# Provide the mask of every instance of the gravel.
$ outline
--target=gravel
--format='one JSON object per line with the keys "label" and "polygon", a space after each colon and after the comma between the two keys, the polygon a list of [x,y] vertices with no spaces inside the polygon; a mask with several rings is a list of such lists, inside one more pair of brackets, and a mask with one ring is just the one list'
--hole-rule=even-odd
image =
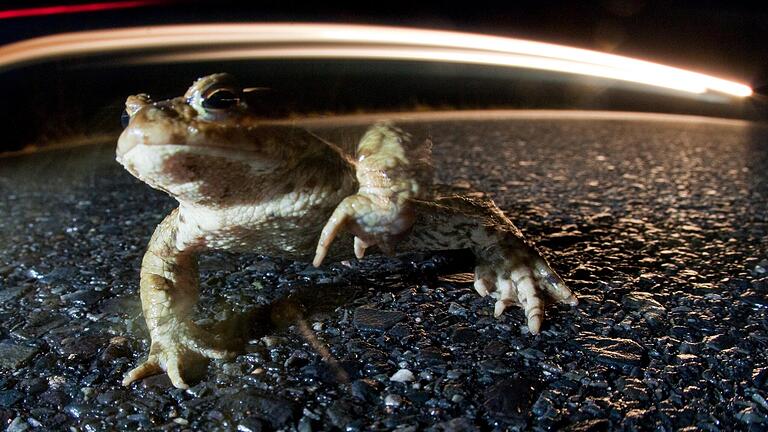
{"label": "gravel", "polygon": [[[0,159],[0,374],[0,430],[74,430],[348,431],[623,430],[766,430],[768,418],[768,128],[744,122],[668,116],[567,116],[494,113],[472,118],[435,119],[406,125],[413,133],[433,135],[438,180],[457,189],[486,191],[535,243],[580,297],[579,307],[550,306],[540,335],[529,335],[522,312],[514,308],[495,320],[491,299],[478,297],[467,274],[473,267],[466,253],[407,254],[395,259],[375,256],[319,269],[273,257],[211,253],[200,259],[202,298],[196,314],[201,324],[240,341],[238,357],[229,361],[216,360],[194,372],[190,390],[174,389],[162,374],[124,389],[119,382],[148,352],[148,335],[142,319],[137,286],[141,256],[154,227],[174,205],[171,200],[129,176],[113,160],[113,144]],[[349,141],[362,127],[322,132],[334,140]]]}

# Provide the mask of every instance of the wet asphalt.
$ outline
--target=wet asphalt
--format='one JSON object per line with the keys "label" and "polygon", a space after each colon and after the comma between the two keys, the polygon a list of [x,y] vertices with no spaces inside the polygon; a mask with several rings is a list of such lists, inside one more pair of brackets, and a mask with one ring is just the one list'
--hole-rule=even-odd
{"label": "wet asphalt", "polygon": [[[200,258],[202,298],[197,315],[201,324],[240,340],[240,355],[232,361],[214,361],[198,370],[190,390],[174,389],[164,374],[124,388],[120,377],[139,362],[148,352],[148,336],[141,314],[137,285],[140,260],[154,226],[175,206],[171,199],[135,180],[113,161],[113,143],[0,158],[0,430],[43,430],[370,431],[601,430],[768,430],[768,128],[752,123],[669,116],[619,115],[606,116],[496,113],[480,116],[435,118],[404,124],[413,134],[433,136],[438,180],[459,190],[487,192],[543,252],[581,299],[578,307],[549,307],[541,335],[527,335],[522,313],[514,308],[495,320],[491,299],[478,297],[468,279],[472,258],[461,252],[391,258],[371,257],[348,265],[330,264],[320,269],[275,257],[210,253]],[[351,141],[362,130],[358,126],[327,132],[332,139]]]}

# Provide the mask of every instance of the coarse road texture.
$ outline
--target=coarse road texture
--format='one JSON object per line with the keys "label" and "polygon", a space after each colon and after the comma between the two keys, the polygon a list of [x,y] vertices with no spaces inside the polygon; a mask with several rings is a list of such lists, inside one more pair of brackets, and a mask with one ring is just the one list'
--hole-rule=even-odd
{"label": "coarse road texture", "polygon": [[[160,430],[319,431],[632,430],[767,430],[768,419],[768,128],[757,124],[683,117],[621,114],[500,113],[435,116],[405,124],[415,135],[432,134],[439,181],[461,189],[486,191],[542,250],[582,300],[578,307],[550,307],[541,335],[526,335],[522,313],[514,307],[495,320],[491,299],[478,297],[463,272],[471,271],[471,259],[460,253],[392,259],[372,257],[349,265],[329,264],[318,271],[307,264],[254,255],[206,254],[201,261],[200,323],[244,338],[236,360],[211,362],[188,391],[173,388],[163,374],[124,388],[120,377],[147,355],[148,341],[137,290],[140,260],[153,228],[175,204],[169,198],[134,179],[113,161],[113,143],[0,159],[0,425],[3,430]],[[354,140],[362,125],[322,133],[338,140]]]}

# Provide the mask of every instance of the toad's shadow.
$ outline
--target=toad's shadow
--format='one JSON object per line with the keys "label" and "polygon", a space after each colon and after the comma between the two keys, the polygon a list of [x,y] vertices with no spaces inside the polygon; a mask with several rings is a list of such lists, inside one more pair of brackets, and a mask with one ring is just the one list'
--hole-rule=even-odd
{"label": "toad's shadow", "polygon": [[311,281],[291,289],[268,304],[256,306],[241,312],[232,312],[226,318],[208,326],[208,330],[220,336],[227,349],[237,352],[243,352],[248,341],[279,332],[312,318],[330,314],[340,307],[365,303],[367,299],[380,292],[398,292],[411,287],[415,283],[433,283],[440,276],[471,271],[474,264],[474,258],[470,251],[446,251],[432,254],[404,254],[395,259],[381,256],[374,256],[356,263],[355,267],[346,272],[332,282],[320,283]]}
{"label": "toad's shadow", "polygon": [[[473,255],[468,251],[446,251],[430,254],[404,254],[395,259],[377,255],[356,263],[355,267],[329,283],[309,282],[277,294],[274,301],[264,305],[258,305],[239,312],[232,311],[223,319],[202,327],[217,336],[219,346],[237,354],[244,353],[250,341],[285,331],[295,331],[312,346],[323,351],[308,324],[310,320],[334,313],[339,307],[361,305],[373,300],[375,294],[381,292],[398,292],[411,287],[416,283],[423,284],[438,283],[439,276],[471,271],[474,264]],[[209,362],[201,356],[197,356],[187,364],[184,378],[192,384],[205,379]],[[335,363],[335,360],[326,358],[327,354],[320,353],[325,362]],[[343,371],[339,370],[337,376],[344,376]],[[462,282],[450,282],[458,287]]]}

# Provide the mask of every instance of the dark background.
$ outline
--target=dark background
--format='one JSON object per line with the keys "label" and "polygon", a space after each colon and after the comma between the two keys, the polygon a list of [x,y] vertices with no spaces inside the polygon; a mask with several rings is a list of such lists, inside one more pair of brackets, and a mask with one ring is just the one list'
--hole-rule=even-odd
{"label": "dark background", "polygon": [[[665,63],[743,82],[758,88],[768,83],[768,4],[757,2],[707,1],[685,2],[632,0],[576,1],[523,1],[501,2],[467,1],[449,2],[361,1],[357,7],[324,2],[261,1],[244,3],[226,1],[172,1],[141,8],[5,20],[0,27],[0,40],[6,43],[43,34],[118,26],[143,25],[183,22],[240,21],[301,21],[346,22],[414,26],[438,29],[470,31],[533,39],[593,49]],[[46,6],[51,2],[0,2],[0,9]],[[56,4],[81,4],[90,2],[82,0],[78,2],[60,2]]]}
{"label": "dark background", "polygon": [[[607,0],[594,2],[537,1],[509,2],[503,5],[486,2],[362,2],[355,7],[323,2],[268,1],[245,4],[229,1],[186,1],[154,2],[145,7],[0,20],[0,42],[7,43],[47,34],[103,28],[201,22],[326,22],[379,24],[474,32],[531,39],[603,51],[685,68],[749,84],[757,92],[753,97],[724,104],[651,93],[621,86],[607,87],[586,79],[545,73],[463,65],[443,65],[389,61],[384,68],[378,62],[284,62],[279,68],[275,63],[246,61],[135,67],[107,67],[80,59],[30,66],[0,74],[0,113],[7,134],[0,151],[59,142],[69,137],[118,130],[121,107],[127,95],[145,91],[160,99],[180,95],[197,76],[227,70],[246,80],[246,84],[276,88],[269,102],[275,112],[333,113],[415,109],[477,109],[492,108],[597,109],[678,113],[761,120],[768,118],[768,43],[768,10],[738,2],[659,2],[632,0]],[[46,2],[2,3],[3,10],[50,6]]]}

